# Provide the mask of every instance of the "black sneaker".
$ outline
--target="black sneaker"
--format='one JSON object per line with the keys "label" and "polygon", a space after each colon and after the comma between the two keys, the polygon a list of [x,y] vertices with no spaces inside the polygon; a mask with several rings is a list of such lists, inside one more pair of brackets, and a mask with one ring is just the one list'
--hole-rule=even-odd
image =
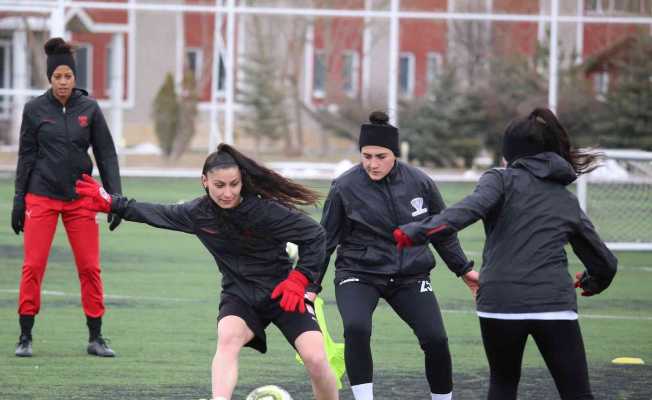
{"label": "black sneaker", "polygon": [[15,355],[19,357],[32,357],[32,340],[29,336],[21,335],[15,351]]}
{"label": "black sneaker", "polygon": [[101,336],[89,342],[87,349],[88,354],[93,355],[100,357],[114,357],[115,353],[109,346],[105,340]]}

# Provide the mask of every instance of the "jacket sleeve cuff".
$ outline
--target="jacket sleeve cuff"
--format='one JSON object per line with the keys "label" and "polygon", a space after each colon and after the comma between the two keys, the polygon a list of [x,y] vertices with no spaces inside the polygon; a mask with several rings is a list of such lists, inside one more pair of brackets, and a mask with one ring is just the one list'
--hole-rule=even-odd
{"label": "jacket sleeve cuff", "polygon": [[322,286],[314,282],[312,282],[307,286],[306,291],[307,292],[312,292],[318,294],[322,291]]}
{"label": "jacket sleeve cuff", "polygon": [[473,269],[474,263],[474,262],[475,261],[471,260],[467,262],[464,267],[457,272],[456,273],[457,277],[461,277]]}

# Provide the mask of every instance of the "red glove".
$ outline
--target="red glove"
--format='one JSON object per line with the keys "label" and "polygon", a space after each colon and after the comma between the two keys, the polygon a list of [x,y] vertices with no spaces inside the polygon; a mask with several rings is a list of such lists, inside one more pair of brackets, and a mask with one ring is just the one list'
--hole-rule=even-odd
{"label": "red glove", "polygon": [[409,236],[403,231],[399,228],[397,228],[393,231],[393,235],[396,242],[396,246],[398,250],[401,250],[406,247],[411,247],[413,246],[413,242]]}
{"label": "red glove", "polygon": [[574,286],[576,288],[582,288],[581,296],[587,297],[592,296],[595,294],[584,289],[582,287],[582,281],[584,280],[584,276],[583,272],[577,272],[576,275],[576,280]]}
{"label": "red glove", "polygon": [[82,174],[82,180],[77,180],[75,188],[78,195],[84,199],[84,207],[93,211],[97,211],[105,213],[111,213],[111,207],[112,199],[111,197],[100,184],[87,174]]}
{"label": "red glove", "polygon": [[289,312],[297,311],[301,313],[305,313],[305,303],[304,299],[305,291],[309,283],[308,278],[300,272],[295,269],[293,269],[285,280],[279,283],[274,289],[270,298],[275,299],[282,295],[280,306],[284,311]]}

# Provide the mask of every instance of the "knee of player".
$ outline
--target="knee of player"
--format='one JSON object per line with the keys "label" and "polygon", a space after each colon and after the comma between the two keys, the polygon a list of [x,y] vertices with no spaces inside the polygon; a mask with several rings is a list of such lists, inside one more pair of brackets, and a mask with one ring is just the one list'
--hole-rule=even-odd
{"label": "knee of player", "polygon": [[302,359],[304,363],[306,369],[311,376],[321,376],[325,374],[330,373],[330,368],[328,362],[327,357],[324,351],[317,350],[308,352],[302,355]]}
{"label": "knee of player", "polygon": [[242,335],[234,334],[229,333],[218,336],[217,347],[217,353],[238,353],[241,349],[243,347],[244,339]]}
{"label": "knee of player", "polygon": [[350,338],[354,337],[361,338],[371,338],[371,323],[366,323],[362,321],[357,320],[355,321],[351,321],[344,324],[344,336]]}
{"label": "knee of player", "polygon": [[434,351],[441,351],[443,350],[448,351],[448,337],[444,334],[432,333],[425,336],[419,338],[419,342],[421,347],[425,352]]}

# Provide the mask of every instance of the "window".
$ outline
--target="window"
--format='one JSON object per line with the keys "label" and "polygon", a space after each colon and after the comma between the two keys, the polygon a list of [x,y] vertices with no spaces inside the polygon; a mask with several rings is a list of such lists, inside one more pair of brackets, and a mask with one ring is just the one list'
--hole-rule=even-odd
{"label": "window", "polygon": [[427,54],[427,80],[429,87],[434,82],[441,76],[442,70],[442,54],[435,52],[431,52]]}
{"label": "window", "polygon": [[606,70],[595,74],[593,76],[594,91],[598,99],[603,100],[605,96],[608,92],[609,86],[609,74]]}
{"label": "window", "polygon": [[354,51],[345,51],[342,57],[342,89],[348,96],[353,97],[357,94],[358,85],[359,63],[358,53]]}
{"label": "window", "polygon": [[327,71],[326,64],[326,54],[320,51],[316,51],[314,56],[313,87],[313,97],[323,98],[325,96],[326,86],[326,75]]}
{"label": "window", "polygon": [[587,0],[585,7],[587,11],[598,13],[622,13],[645,14],[650,14],[652,5],[652,1],[648,0]]}
{"label": "window", "polygon": [[201,75],[203,66],[203,53],[202,49],[194,48],[190,48],[186,50],[185,67],[192,71],[196,82],[201,79]]}
{"label": "window", "polygon": [[[10,57],[11,41],[0,40],[0,88],[6,89],[11,87],[10,80],[10,71],[11,63]],[[0,119],[6,119],[10,117],[10,109],[9,96],[4,95],[0,95]]]}
{"label": "window", "polygon": [[226,77],[226,73],[224,56],[222,52],[218,52],[218,60],[216,68],[217,68],[215,77],[216,76],[217,81],[216,84],[216,91],[218,96],[225,96]]}
{"label": "window", "polygon": [[76,87],[83,89],[89,92],[92,92],[92,47],[88,44],[78,44],[75,53],[76,74],[75,75]]}
{"label": "window", "polygon": [[401,53],[399,59],[399,94],[404,97],[412,97],[414,90],[414,78],[415,68],[414,55],[411,53]]}

